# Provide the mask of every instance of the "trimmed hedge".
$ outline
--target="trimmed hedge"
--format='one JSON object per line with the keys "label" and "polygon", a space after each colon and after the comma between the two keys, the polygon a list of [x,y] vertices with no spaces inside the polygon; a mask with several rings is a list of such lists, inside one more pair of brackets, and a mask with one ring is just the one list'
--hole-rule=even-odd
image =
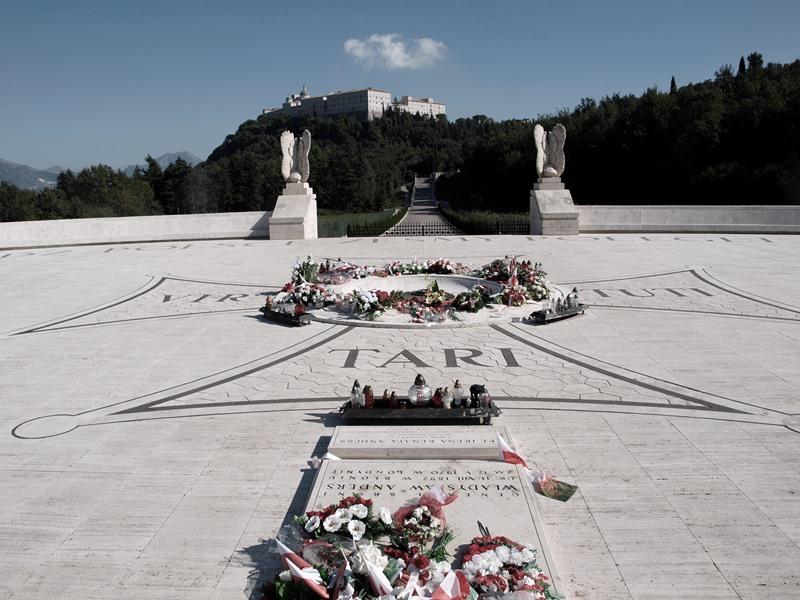
{"label": "trimmed hedge", "polygon": [[465,234],[497,234],[524,235],[530,232],[529,214],[524,213],[496,213],[485,211],[466,211],[449,208],[441,207],[442,216]]}

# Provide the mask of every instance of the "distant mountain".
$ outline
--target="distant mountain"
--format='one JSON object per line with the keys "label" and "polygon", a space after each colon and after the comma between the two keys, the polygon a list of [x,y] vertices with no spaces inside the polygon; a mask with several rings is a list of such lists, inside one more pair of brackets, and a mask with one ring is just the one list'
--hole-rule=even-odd
{"label": "distant mountain", "polygon": [[37,190],[56,185],[58,174],[64,169],[61,167],[53,167],[46,169],[37,169],[29,166],[0,159],[0,182],[8,182],[22,189],[32,189]]}
{"label": "distant mountain", "polygon": [[[181,152],[166,153],[156,158],[156,160],[163,169],[180,158],[192,166],[195,166],[203,161],[200,158],[194,154],[188,151],[179,151]],[[139,165],[129,165],[122,171],[128,176],[132,176],[136,167],[145,168],[144,163]]]}

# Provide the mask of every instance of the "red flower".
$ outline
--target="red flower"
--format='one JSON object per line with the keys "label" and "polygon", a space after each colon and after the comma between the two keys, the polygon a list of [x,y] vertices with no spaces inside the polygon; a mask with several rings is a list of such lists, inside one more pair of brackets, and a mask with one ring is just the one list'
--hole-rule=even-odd
{"label": "red flower", "polygon": [[429,566],[430,562],[429,558],[423,555],[419,555],[414,559],[414,563],[417,568],[421,570],[425,569]]}
{"label": "red flower", "polygon": [[502,577],[498,575],[486,575],[475,578],[475,583],[485,590],[490,591],[493,585],[498,590],[496,591],[505,592],[508,588],[508,582]]}

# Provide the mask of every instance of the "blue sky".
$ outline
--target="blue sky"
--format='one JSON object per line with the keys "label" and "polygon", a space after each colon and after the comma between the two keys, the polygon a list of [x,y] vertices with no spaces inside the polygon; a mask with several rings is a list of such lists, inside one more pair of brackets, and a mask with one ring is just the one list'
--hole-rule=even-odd
{"label": "blue sky", "polygon": [[296,1],[65,0],[0,0],[0,158],[43,168],[59,164],[74,168],[102,162],[118,168],[168,151],[190,150],[203,158],[244,120],[256,117],[264,106],[279,106],[287,94],[307,83],[313,94],[372,85],[399,95],[431,96],[446,103],[450,119],[481,113],[497,118],[528,117],[575,105],[583,97],[599,97],[617,92],[638,94],[651,85],[667,88],[672,74],[680,85],[709,78],[723,64],[737,64],[739,56],[759,50],[768,62],[788,62],[800,57],[800,4],[797,0],[639,1],[441,0],[390,2]]}

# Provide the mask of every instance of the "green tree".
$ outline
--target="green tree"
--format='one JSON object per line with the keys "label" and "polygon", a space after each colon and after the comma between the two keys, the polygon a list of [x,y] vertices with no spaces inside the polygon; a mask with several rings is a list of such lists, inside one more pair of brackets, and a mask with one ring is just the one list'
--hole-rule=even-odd
{"label": "green tree", "polygon": [[165,168],[159,182],[159,192],[157,198],[164,213],[169,214],[178,214],[191,212],[191,208],[189,204],[188,197],[187,181],[192,171],[192,167],[182,159],[179,158]]}

